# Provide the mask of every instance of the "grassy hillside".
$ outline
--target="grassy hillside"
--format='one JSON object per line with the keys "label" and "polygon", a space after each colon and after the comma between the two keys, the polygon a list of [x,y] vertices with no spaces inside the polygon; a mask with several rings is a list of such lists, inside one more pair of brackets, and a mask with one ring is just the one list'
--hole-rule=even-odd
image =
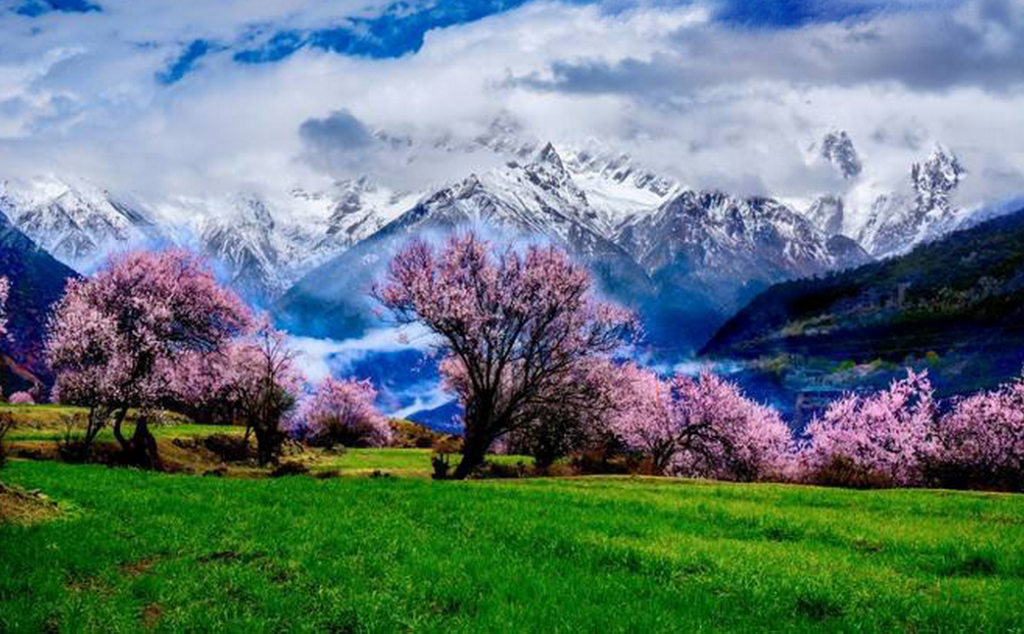
{"label": "grassy hillside", "polygon": [[790,355],[831,360],[837,363],[867,363],[873,360],[901,364],[940,358],[948,361],[940,374],[964,389],[996,384],[1019,372],[1024,359],[1024,210],[920,247],[906,255],[823,278],[790,282],[772,286],[721,328],[703,351],[708,356],[750,359]]}
{"label": "grassy hillside", "polygon": [[101,467],[15,461],[0,477],[10,484],[40,489],[62,503],[62,517],[27,527],[0,524],[0,631],[27,632],[62,629],[132,631],[142,626],[166,630],[301,631],[582,631],[765,630],[1015,630],[1024,611],[1024,497],[920,491],[859,492],[770,485],[736,485],[645,479],[592,479],[444,482],[423,479],[367,478],[247,480],[173,476]]}

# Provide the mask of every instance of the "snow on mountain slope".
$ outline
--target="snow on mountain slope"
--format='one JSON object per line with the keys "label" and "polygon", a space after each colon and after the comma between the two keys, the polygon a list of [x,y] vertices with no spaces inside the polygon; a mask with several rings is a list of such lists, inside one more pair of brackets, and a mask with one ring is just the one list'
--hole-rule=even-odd
{"label": "snow on mountain slope", "polygon": [[701,192],[685,191],[663,205],[652,215],[641,218],[622,226],[615,241],[630,252],[649,274],[656,278],[670,276],[700,286],[722,311],[730,311],[747,298],[749,284],[767,284],[786,279],[809,276],[862,264],[871,259],[862,250],[850,245],[829,240],[829,235],[817,228],[801,214],[778,201],[767,198],[739,199],[720,192]]}
{"label": "snow on mountain slope", "polygon": [[957,157],[939,145],[923,163],[916,163],[912,166],[910,176],[912,190],[910,194],[895,193],[878,197],[873,205],[867,220],[856,235],[856,239],[871,253],[877,257],[887,257],[907,252],[915,245],[938,238],[965,225],[969,220],[969,212],[956,206],[954,200],[959,184],[967,173]]}
{"label": "snow on mountain slope", "polygon": [[83,180],[42,176],[27,182],[0,182],[0,207],[15,226],[60,261],[79,270],[87,270],[111,251],[131,247],[164,242],[167,238],[159,223],[138,203],[125,196],[119,196]]}
{"label": "snow on mountain slope", "polygon": [[[338,338],[358,335],[372,321],[365,298],[369,283],[408,236],[476,225],[505,239],[527,236],[549,241],[568,250],[594,271],[602,291],[640,310],[658,342],[682,351],[693,347],[755,292],[773,282],[859,264],[870,258],[850,240],[831,238],[785,204],[769,199],[736,199],[724,194],[681,191],[673,184],[609,168],[580,170],[583,176],[575,175],[554,146],[547,143],[526,161],[515,161],[438,189],[380,231],[310,273],[284,295],[276,311],[286,325],[307,335]],[[577,182],[597,173],[620,175],[604,182],[628,183],[626,197],[637,210],[617,221],[594,206],[592,195]],[[651,207],[644,207],[636,194],[646,186]]]}
{"label": "snow on mountain slope", "polygon": [[193,214],[198,220],[195,230],[201,251],[222,269],[229,282],[249,300],[262,305],[271,303],[307,272],[373,234],[417,202],[419,194],[396,194],[364,178],[336,183],[331,189],[314,192],[293,188],[283,200],[266,200],[254,194],[246,194],[213,201],[192,201]]}

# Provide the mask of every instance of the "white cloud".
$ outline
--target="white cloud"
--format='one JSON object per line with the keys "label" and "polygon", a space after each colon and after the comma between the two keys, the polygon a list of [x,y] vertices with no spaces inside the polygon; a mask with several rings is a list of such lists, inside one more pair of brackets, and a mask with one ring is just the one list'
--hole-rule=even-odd
{"label": "white cloud", "polygon": [[294,336],[289,338],[292,347],[300,353],[297,361],[310,383],[317,383],[329,376],[344,376],[351,373],[355,365],[373,355],[407,351],[427,352],[431,347],[432,340],[428,331],[420,326],[414,325],[400,328],[386,327],[370,329],[360,338],[341,341]]}
{"label": "white cloud", "polygon": [[[824,190],[845,187],[832,173],[808,161],[807,147],[833,126],[848,129],[865,163],[864,183],[849,195],[857,201],[906,181],[909,167],[939,141],[961,154],[972,174],[963,191],[964,204],[976,204],[1020,191],[1024,169],[1024,0],[973,0],[963,7],[920,14],[887,13],[862,21],[807,25],[782,32],[733,28],[714,23],[708,8],[646,3],[612,14],[597,7],[541,2],[476,22],[430,32],[421,51],[395,59],[371,60],[306,49],[273,64],[241,65],[232,60],[232,49],[211,52],[180,82],[165,87],[154,79],[194,38],[230,43],[250,37],[257,42],[282,29],[328,26],[354,10],[298,0],[194,3],[116,1],[103,3],[104,13],[49,14],[36,20],[5,17],[0,32],[0,178],[46,171],[74,174],[151,199],[323,184],[329,176],[365,168],[403,188],[457,178],[482,167],[480,158],[425,152],[413,156],[381,147],[359,153],[355,161],[311,161],[300,126],[344,110],[366,127],[414,137],[474,136],[501,112],[512,112],[532,135],[564,142],[593,137],[631,152],[653,166],[690,184],[803,200]],[[383,2],[354,4],[362,14],[379,10]]]}

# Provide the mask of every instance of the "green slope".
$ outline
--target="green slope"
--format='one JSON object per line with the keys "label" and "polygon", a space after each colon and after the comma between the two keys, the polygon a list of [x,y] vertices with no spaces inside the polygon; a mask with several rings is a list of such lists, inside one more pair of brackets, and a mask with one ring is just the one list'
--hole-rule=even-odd
{"label": "green slope", "polygon": [[1024,211],[996,219],[918,248],[906,255],[819,279],[802,280],[775,285],[756,298],[717,332],[702,352],[707,356],[749,359],[787,354],[863,363],[877,358],[899,364],[924,358],[930,351],[949,361],[948,371],[960,373],[963,384],[997,383],[1018,372],[1024,362]]}

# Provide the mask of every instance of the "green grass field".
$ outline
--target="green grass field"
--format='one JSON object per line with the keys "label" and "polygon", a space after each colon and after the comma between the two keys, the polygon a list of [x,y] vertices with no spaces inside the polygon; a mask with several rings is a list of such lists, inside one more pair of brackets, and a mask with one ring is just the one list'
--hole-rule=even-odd
{"label": "green grass field", "polygon": [[[14,461],[0,476],[10,484],[40,489],[62,503],[62,517],[28,527],[0,523],[0,631],[134,631],[145,626],[167,631],[699,631],[703,630],[1022,631],[1024,610],[1024,496],[916,491],[861,492],[774,485],[737,485],[649,479],[610,478],[437,482],[422,478],[246,479],[189,477],[50,462]],[[405,461],[413,454],[345,454],[363,466],[384,460]]]}

